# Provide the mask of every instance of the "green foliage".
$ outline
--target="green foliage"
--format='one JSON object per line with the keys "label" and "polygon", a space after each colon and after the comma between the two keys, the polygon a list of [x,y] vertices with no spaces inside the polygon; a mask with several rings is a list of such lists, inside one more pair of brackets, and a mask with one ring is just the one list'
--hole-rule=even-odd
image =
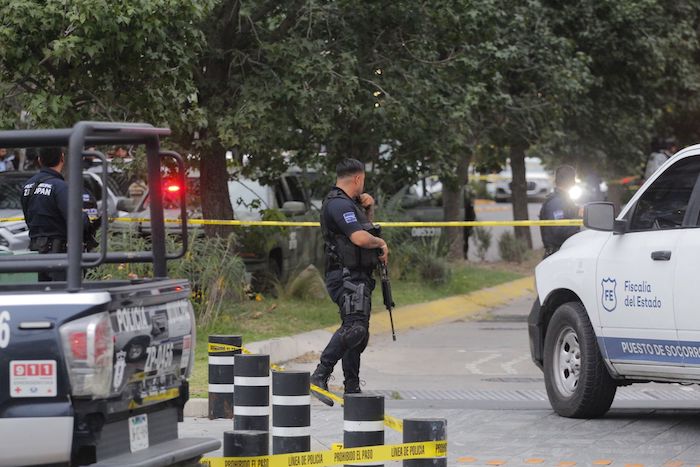
{"label": "green foliage", "polygon": [[[224,304],[242,301],[245,297],[245,268],[243,262],[235,253],[236,240],[234,236],[227,238],[207,238],[200,235],[191,235],[190,240],[190,247],[183,259],[168,262],[168,276],[176,278],[187,278],[191,285],[193,293],[192,298],[199,322],[206,324],[216,321],[224,308]],[[152,266],[146,263],[125,264],[107,264],[88,270],[87,280],[131,280],[152,276]],[[151,248],[146,240],[134,233],[118,233],[110,236],[110,251],[147,251]],[[179,242],[169,239],[168,250],[173,251],[179,247]]]}
{"label": "green foliage", "polygon": [[491,246],[492,242],[493,235],[491,230],[487,228],[481,227],[474,227],[473,232],[472,230],[473,236],[472,237],[474,241],[476,248],[476,252],[477,256],[482,262],[486,260],[487,253]]}
{"label": "green foliage", "polygon": [[500,238],[498,244],[501,259],[507,262],[516,263],[521,263],[525,260],[529,250],[527,244],[522,239],[518,238],[511,232],[505,232]]}
{"label": "green foliage", "polygon": [[[265,256],[276,242],[280,236],[286,236],[288,228],[284,227],[254,226],[251,227],[243,227],[239,230],[237,251],[260,256]],[[287,221],[289,220],[279,209],[263,209],[261,212],[261,220],[266,221]]]}
{"label": "green foliage", "polygon": [[290,165],[328,169],[341,157],[357,157],[372,164],[367,186],[390,193],[428,174],[439,175],[449,192],[462,189],[464,162],[476,156],[480,163],[502,162],[514,144],[550,159],[618,171],[630,170],[639,164],[653,130],[697,138],[698,86],[698,1],[584,0],[572,3],[549,0],[437,1],[422,3],[404,0],[361,4],[347,0],[317,1],[280,0],[245,3],[228,0],[166,0],[109,2],[105,0],[0,0],[0,126],[68,126],[80,119],[144,120],[174,128],[174,144],[200,161],[204,217],[229,218],[232,210],[225,194],[225,151],[231,149],[237,166],[246,174],[260,173],[265,181],[275,178]]}
{"label": "green foliage", "polygon": [[78,119],[144,120],[158,124],[172,123],[180,119],[194,90],[193,75],[204,37],[201,31],[194,25],[203,19],[211,2],[190,2],[182,0],[167,0],[111,2],[104,0],[47,1],[25,0],[0,0],[0,9],[3,13],[0,25],[0,82],[9,83],[9,92],[2,97],[2,127],[13,126],[19,122],[20,111],[25,111],[24,124],[31,126],[72,126]]}
{"label": "green foliage", "polygon": [[327,293],[324,280],[317,268],[311,265],[289,280],[286,285],[277,283],[277,297],[283,299],[294,299],[306,301],[317,301],[327,299]]}
{"label": "green foliage", "polygon": [[420,279],[433,284],[443,284],[449,282],[451,275],[451,270],[447,261],[447,244],[442,237],[415,239],[411,242],[390,244],[391,251],[389,264],[391,277],[404,280],[413,280]]}

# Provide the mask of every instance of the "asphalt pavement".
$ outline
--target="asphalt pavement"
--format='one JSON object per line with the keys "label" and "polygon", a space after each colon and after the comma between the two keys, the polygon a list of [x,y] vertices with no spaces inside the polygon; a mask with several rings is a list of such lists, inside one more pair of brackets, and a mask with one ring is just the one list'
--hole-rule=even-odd
{"label": "asphalt pavement", "polygon": [[[394,343],[388,334],[373,335],[363,358],[361,378],[365,381],[364,392],[385,395],[387,413],[400,418],[444,418],[448,421],[449,465],[545,465],[549,466],[600,465],[660,465],[671,467],[700,464],[700,391],[694,386],[643,384],[620,388],[612,409],[605,417],[595,420],[576,420],[559,417],[550,408],[544,387],[542,372],[530,361],[526,321],[532,297],[523,297],[492,310],[425,328],[402,331]],[[312,408],[312,450],[328,449],[334,442],[342,442],[342,408],[329,408],[314,401]],[[222,437],[223,431],[233,428],[230,420],[211,421],[199,418],[188,418],[181,425],[181,435]],[[286,369],[312,371],[318,356],[312,354],[288,363]],[[397,443],[402,440],[399,433],[386,429],[386,443]],[[338,390],[342,382],[342,373],[338,367],[332,387]]]}

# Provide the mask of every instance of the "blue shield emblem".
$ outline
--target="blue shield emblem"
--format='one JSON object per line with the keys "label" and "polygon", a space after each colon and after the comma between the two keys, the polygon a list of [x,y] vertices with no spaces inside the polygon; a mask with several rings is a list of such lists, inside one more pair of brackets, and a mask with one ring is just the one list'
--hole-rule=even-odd
{"label": "blue shield emblem", "polygon": [[616,292],[616,280],[611,278],[607,278],[602,280],[602,304],[603,308],[609,312],[615,311],[617,305]]}

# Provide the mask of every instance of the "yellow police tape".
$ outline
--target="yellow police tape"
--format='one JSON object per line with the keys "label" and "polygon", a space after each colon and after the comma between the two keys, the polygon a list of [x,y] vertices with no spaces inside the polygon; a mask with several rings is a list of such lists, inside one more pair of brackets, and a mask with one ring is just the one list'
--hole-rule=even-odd
{"label": "yellow police tape", "polygon": [[367,463],[376,463],[401,460],[439,458],[447,456],[447,441],[429,441],[427,442],[403,443],[403,444],[346,448],[324,451],[249,457],[206,457],[201,459],[200,463],[205,466],[214,467],[324,467],[342,464]]}
{"label": "yellow police tape", "polygon": [[[517,227],[542,226],[582,226],[582,219],[567,219],[565,220],[519,220],[497,221],[463,221],[407,222],[377,221],[376,223],[383,227],[390,228],[423,227],[506,227],[510,226]],[[194,225],[219,225],[237,227],[250,227],[254,226],[275,227],[319,227],[321,223],[314,221],[256,221],[189,219],[187,224]],[[120,218],[110,218],[111,221],[131,223],[150,222],[148,218]],[[23,221],[21,217],[14,218],[0,218],[0,222]],[[180,219],[165,219],[165,223],[172,224],[181,224]]]}
{"label": "yellow police tape", "polygon": [[[239,350],[244,354],[250,355],[254,353],[244,347],[221,343],[208,343],[208,353],[219,353],[230,352]],[[310,385],[310,389],[315,392],[323,395],[329,398],[342,407],[344,404],[344,399],[337,395],[312,384]],[[403,421],[395,417],[385,414],[384,421],[385,426],[398,432],[403,432]],[[284,371],[284,368],[275,364],[270,364],[271,368],[276,371]]]}

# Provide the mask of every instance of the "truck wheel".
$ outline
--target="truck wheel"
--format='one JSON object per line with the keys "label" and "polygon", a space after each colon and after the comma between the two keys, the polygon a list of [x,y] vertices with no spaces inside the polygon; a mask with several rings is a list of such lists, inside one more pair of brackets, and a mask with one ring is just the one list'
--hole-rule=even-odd
{"label": "truck wheel", "polygon": [[573,418],[595,418],[603,415],[609,410],[616,392],[616,383],[611,377],[600,354],[595,334],[582,304],[575,302],[570,302],[562,305],[556,310],[548,326],[544,346],[544,371],[546,390],[553,409],[561,416]]}

